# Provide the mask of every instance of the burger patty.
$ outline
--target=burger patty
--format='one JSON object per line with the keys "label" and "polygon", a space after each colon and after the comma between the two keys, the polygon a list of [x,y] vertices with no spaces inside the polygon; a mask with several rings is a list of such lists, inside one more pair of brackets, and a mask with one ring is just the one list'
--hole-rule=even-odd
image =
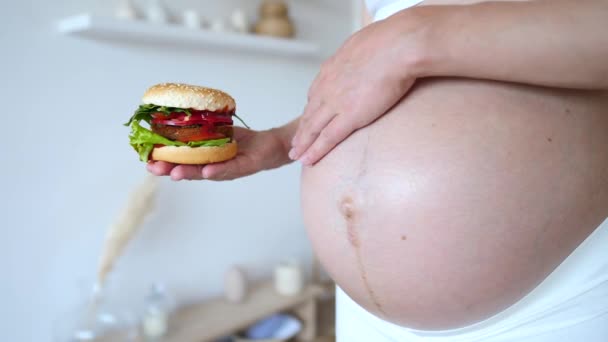
{"label": "burger patty", "polygon": [[[162,136],[168,139],[173,140],[188,141],[189,137],[196,136],[200,135],[201,130],[207,130],[208,128],[201,125],[181,126],[172,126],[168,125],[152,124],[151,127],[153,132]],[[225,125],[226,126],[214,126],[209,130],[213,133],[218,133],[223,135],[228,138],[233,138],[233,127]]]}

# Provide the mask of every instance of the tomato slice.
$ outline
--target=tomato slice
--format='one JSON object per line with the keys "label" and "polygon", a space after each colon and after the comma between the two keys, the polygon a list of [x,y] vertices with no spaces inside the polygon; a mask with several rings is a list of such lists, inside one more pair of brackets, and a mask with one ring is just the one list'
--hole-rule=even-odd
{"label": "tomato slice", "polygon": [[203,125],[218,125],[216,124],[232,125],[233,121],[230,114],[219,114],[211,112],[202,112],[196,111],[189,116],[186,114],[177,112],[166,115],[162,113],[156,113],[152,114],[153,119],[151,123],[163,125],[178,126]]}
{"label": "tomato slice", "polygon": [[161,112],[157,112],[151,114],[152,117],[158,119],[172,119],[177,118],[183,113],[173,112],[175,113],[166,114]]}

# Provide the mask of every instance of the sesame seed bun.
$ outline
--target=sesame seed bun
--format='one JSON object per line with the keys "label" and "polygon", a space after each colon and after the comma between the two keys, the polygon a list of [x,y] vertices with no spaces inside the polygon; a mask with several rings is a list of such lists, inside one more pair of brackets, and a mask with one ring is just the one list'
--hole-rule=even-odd
{"label": "sesame seed bun", "polygon": [[236,107],[235,101],[231,96],[224,92],[219,90],[205,87],[183,84],[173,83],[166,83],[153,86],[146,91],[142,99],[143,104],[153,104],[159,106],[182,108],[192,108],[198,110],[217,111],[224,110],[233,111]]}
{"label": "sesame seed bun", "polygon": [[164,161],[179,164],[188,164],[197,165],[215,163],[220,162],[234,158],[237,153],[237,143],[233,141],[223,146],[217,147],[194,147],[182,146],[178,147],[174,146],[166,146],[154,148],[151,155],[151,159],[157,161]]}

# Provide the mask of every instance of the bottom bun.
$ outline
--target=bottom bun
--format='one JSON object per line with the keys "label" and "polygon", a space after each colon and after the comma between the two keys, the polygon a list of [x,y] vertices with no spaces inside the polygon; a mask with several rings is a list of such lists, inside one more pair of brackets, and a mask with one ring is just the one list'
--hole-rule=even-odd
{"label": "bottom bun", "polygon": [[157,161],[164,161],[179,164],[204,164],[215,163],[231,159],[235,157],[237,153],[237,143],[233,141],[222,146],[216,147],[218,146],[206,147],[208,146],[194,147],[182,146],[178,147],[174,146],[166,146],[154,148],[152,152],[151,159]]}

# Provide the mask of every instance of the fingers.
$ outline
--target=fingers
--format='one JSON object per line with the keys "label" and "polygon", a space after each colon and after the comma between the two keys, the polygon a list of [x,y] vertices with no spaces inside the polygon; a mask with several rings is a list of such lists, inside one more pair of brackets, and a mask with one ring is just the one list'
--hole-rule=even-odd
{"label": "fingers", "polygon": [[148,163],[147,168],[149,172],[157,176],[170,176],[171,179],[175,181],[188,180],[201,180],[205,179],[214,180],[228,180],[236,178],[238,173],[231,171],[232,166],[228,162],[205,165],[177,165],[160,161],[158,162],[152,162]]}
{"label": "fingers", "polygon": [[147,168],[149,172],[157,176],[169,176],[173,181],[190,180],[212,180],[216,181],[231,180],[255,173],[258,169],[258,163],[252,157],[245,155],[240,155],[233,159],[225,162],[203,165],[180,165],[159,161],[149,162]]}
{"label": "fingers", "polygon": [[228,162],[224,162],[222,163],[210,164],[205,166],[202,170],[201,174],[204,179],[214,180],[216,181],[233,179],[237,177],[230,177],[231,172],[230,171],[230,166],[226,164],[232,164]]}
{"label": "fingers", "polygon": [[305,113],[302,117],[299,126],[292,142],[292,148],[288,156],[293,160],[299,159],[302,155],[313,143],[320,135],[323,129],[336,117],[337,113],[333,112],[326,106],[320,105],[314,110],[307,109]]}
{"label": "fingers", "polygon": [[202,165],[178,165],[170,172],[170,176],[172,180],[176,181],[185,180],[183,179],[192,180],[199,180],[203,179],[202,171],[203,167]]}
{"label": "fingers", "polygon": [[250,129],[245,128],[237,126],[233,126],[233,138],[238,141],[252,133],[252,130]]}
{"label": "fingers", "polygon": [[146,167],[148,171],[154,175],[159,176],[168,176],[176,165],[174,164],[162,161],[149,161]]}
{"label": "fingers", "polygon": [[304,166],[310,166],[314,164],[322,158],[334,148],[338,144],[349,136],[354,130],[358,128],[351,123],[347,122],[343,119],[344,116],[336,115],[321,131],[310,147],[308,147],[299,159]]}
{"label": "fingers", "polygon": [[159,176],[170,176],[172,180],[178,181],[186,179],[193,180],[198,180],[203,179],[202,174],[202,165],[178,165],[162,161],[152,161],[147,164],[147,170],[154,175]]}

